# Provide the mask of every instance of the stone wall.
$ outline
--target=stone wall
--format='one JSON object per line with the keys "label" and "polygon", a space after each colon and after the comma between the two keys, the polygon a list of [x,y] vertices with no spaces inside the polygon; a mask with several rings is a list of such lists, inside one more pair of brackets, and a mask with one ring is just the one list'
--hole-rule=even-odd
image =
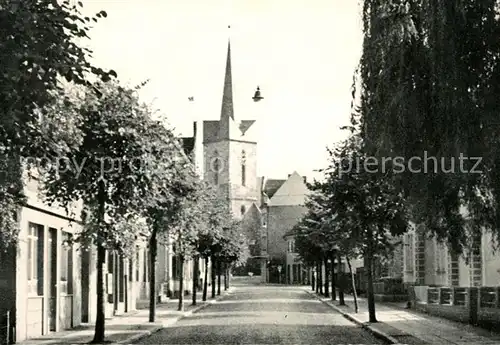
{"label": "stone wall", "polygon": [[438,288],[425,286],[414,287],[412,298],[412,304],[415,309],[434,315],[442,317],[459,322],[475,324],[488,328],[497,327],[500,320],[500,287],[469,287],[465,288],[461,287],[442,287]]}

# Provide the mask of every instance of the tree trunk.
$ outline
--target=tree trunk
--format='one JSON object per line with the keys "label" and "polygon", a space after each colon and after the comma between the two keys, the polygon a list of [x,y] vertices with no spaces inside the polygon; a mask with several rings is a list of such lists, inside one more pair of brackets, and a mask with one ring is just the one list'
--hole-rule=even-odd
{"label": "tree trunk", "polygon": [[118,310],[118,304],[119,300],[118,296],[119,292],[118,276],[119,268],[119,261],[118,254],[115,252],[111,254],[112,260],[112,272],[113,296],[113,316],[116,316],[116,314]]}
{"label": "tree trunk", "polygon": [[345,289],[344,282],[344,273],[342,269],[342,258],[340,254],[338,256],[338,264],[339,266],[338,273],[339,297],[339,305],[343,306],[344,304],[345,306],[344,291],[344,287]]}
{"label": "tree trunk", "polygon": [[197,294],[198,282],[199,276],[198,278],[199,264],[199,257],[194,255],[193,260],[193,270],[192,289],[192,305],[196,305],[197,303]]}
{"label": "tree trunk", "polygon": [[229,272],[228,265],[226,264],[224,264],[224,291],[227,291],[229,287],[228,282],[228,278]]}
{"label": "tree trunk", "polygon": [[356,288],[355,277],[353,272],[351,263],[349,259],[350,258],[346,256],[346,259],[348,266],[351,278],[351,280],[353,291],[354,305],[355,309],[355,313],[358,313],[358,309],[357,294]]}
{"label": "tree trunk", "polygon": [[212,256],[211,263],[211,298],[215,298],[216,294],[216,261],[214,256]]}
{"label": "tree trunk", "polygon": [[222,267],[221,269],[222,264],[220,260],[219,260],[217,264],[217,295],[221,295],[221,283]]}
{"label": "tree trunk", "polygon": [[103,224],[105,215],[106,191],[104,181],[99,181],[98,200],[98,206],[99,204],[97,218],[99,225],[97,237],[98,238],[97,249],[96,277],[97,283],[96,292],[97,296],[96,315],[96,319],[94,337],[91,343],[100,343],[104,342],[105,336],[105,298],[104,275],[104,268],[106,256],[105,240],[106,234],[102,228],[101,228]]}
{"label": "tree trunk", "polygon": [[332,253],[330,256],[331,264],[330,268],[331,280],[331,297],[332,301],[335,301],[336,299],[336,290],[335,271],[335,255],[332,251]]}
{"label": "tree trunk", "polygon": [[183,311],[184,307],[184,284],[183,286],[184,280],[184,256],[180,254],[179,259],[180,270],[179,285],[179,296],[178,311]]}
{"label": "tree trunk", "polygon": [[97,314],[96,318],[94,338],[92,343],[102,343],[105,338],[105,306],[104,267],[105,263],[106,251],[105,247],[100,244],[97,248],[97,263],[96,267],[97,271]]}
{"label": "tree trunk", "polygon": [[230,288],[231,276],[231,265],[228,265],[227,272],[227,283],[228,289]]}
{"label": "tree trunk", "polygon": [[369,317],[369,322],[373,323],[377,322],[376,316],[374,295],[373,278],[373,272],[372,274],[373,266],[373,240],[371,231],[369,231],[367,235],[368,236],[367,247],[367,254],[365,257],[366,266],[367,282],[367,294]]}
{"label": "tree trunk", "polygon": [[311,287],[312,291],[315,291],[315,273],[313,269],[310,270],[311,276]]}
{"label": "tree trunk", "polygon": [[318,282],[319,288],[319,292],[322,296],[323,292],[323,268],[322,261],[319,261],[318,268],[319,266],[319,278]]}
{"label": "tree trunk", "polygon": [[328,258],[329,257],[325,256],[324,261],[325,268],[324,287],[325,290],[324,297],[328,298],[329,296],[330,298],[329,289],[329,282],[328,271],[329,273],[328,266]]}
{"label": "tree trunk", "polygon": [[320,286],[319,280],[320,276],[319,278],[319,265],[316,263],[315,286],[315,292],[318,293],[319,293],[319,284]]}
{"label": "tree trunk", "polygon": [[202,300],[205,301],[207,300],[208,282],[208,263],[209,259],[210,258],[206,257],[204,259],[204,265],[205,269],[204,274],[203,289],[203,293]]}
{"label": "tree trunk", "polygon": [[156,274],[157,244],[158,246],[157,239],[157,230],[158,229],[154,228],[150,240],[149,247],[149,258],[150,262],[149,279],[149,322],[155,322],[155,315],[157,298],[156,283]]}

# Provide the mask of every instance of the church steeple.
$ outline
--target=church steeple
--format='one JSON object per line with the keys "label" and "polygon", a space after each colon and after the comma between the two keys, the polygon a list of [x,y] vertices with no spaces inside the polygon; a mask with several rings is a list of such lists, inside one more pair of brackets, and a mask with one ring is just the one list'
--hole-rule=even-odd
{"label": "church steeple", "polygon": [[231,51],[230,40],[228,40],[227,57],[226,62],[224,83],[223,92],[221,112],[220,123],[220,128],[219,139],[230,139],[230,126],[231,121],[234,121],[234,107],[233,103],[232,82],[231,57]]}

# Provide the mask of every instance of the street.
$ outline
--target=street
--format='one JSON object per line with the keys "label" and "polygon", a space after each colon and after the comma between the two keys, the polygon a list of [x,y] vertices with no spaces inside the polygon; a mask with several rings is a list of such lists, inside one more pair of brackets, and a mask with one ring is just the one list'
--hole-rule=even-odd
{"label": "street", "polygon": [[171,327],[166,328],[139,342],[143,344],[385,344],[381,340],[377,339],[368,332],[357,326],[309,294],[300,287],[255,285],[242,284],[237,286],[236,290],[217,303],[211,305],[197,313],[183,319]]}

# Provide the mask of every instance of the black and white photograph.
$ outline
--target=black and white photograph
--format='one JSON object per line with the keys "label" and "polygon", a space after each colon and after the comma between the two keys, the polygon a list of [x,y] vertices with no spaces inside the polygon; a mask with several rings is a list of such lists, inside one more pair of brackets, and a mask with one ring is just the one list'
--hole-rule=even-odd
{"label": "black and white photograph", "polygon": [[500,345],[500,0],[0,0],[0,345],[106,344],[237,345],[309,344],[314,345]]}

